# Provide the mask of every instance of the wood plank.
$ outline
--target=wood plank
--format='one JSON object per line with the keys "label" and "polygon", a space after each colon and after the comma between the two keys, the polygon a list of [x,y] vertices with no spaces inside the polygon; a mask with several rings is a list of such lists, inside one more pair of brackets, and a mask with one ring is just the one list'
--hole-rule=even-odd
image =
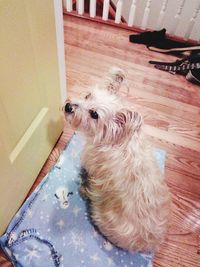
{"label": "wood plank", "polygon": [[[125,61],[126,70],[133,75],[129,77],[129,78],[133,85],[139,89],[143,89],[147,92],[152,93],[185,103],[190,104],[194,106],[200,107],[200,91],[198,85],[194,85],[187,81],[184,77],[177,75],[172,75],[167,72],[161,71],[154,68],[147,62],[152,58],[152,53],[145,48],[140,47],[140,54],[134,50],[139,48],[139,45],[132,45],[136,48],[133,49],[129,47],[131,44],[128,43],[128,35],[126,39],[126,43],[119,48],[112,47],[111,43],[115,44],[122,41],[119,38],[116,40],[109,36],[112,35],[106,33],[104,37],[106,41],[105,41],[103,45],[100,41],[96,47],[92,45],[93,41],[98,42],[98,35],[89,35],[87,39],[85,38],[83,42],[80,42],[80,37],[81,35],[85,36],[84,31],[80,31],[78,35],[71,33],[69,44],[74,47],[71,47],[71,51],[78,49],[80,49],[79,57],[84,57],[84,52],[86,56],[84,60],[88,61],[95,60],[99,57],[99,53],[103,59],[101,62],[102,70],[106,67],[108,68],[110,64],[114,65],[118,64],[123,66]],[[93,73],[98,67],[93,66]],[[74,60],[78,61],[78,58],[74,58]],[[65,38],[65,42],[68,43],[68,42]],[[82,48],[85,46],[87,49]],[[142,54],[143,50],[146,51]],[[140,62],[143,61],[144,63]]]}
{"label": "wood plank", "polygon": [[160,138],[165,140],[166,141],[177,145],[184,146],[187,148],[200,152],[200,149],[199,142],[197,141],[186,138],[185,138],[179,134],[175,133],[170,133],[167,131],[162,130],[157,127],[157,128],[150,125],[145,125],[145,131],[147,134],[152,136],[156,138]]}

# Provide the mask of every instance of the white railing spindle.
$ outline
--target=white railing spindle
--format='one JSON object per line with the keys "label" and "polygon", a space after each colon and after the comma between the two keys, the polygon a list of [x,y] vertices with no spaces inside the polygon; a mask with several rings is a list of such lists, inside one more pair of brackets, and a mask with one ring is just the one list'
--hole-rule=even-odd
{"label": "white railing spindle", "polygon": [[66,9],[66,1],[64,0],[62,0],[63,9]]}
{"label": "white railing spindle", "polygon": [[149,16],[151,4],[152,0],[147,0],[145,8],[143,17],[141,27],[144,31],[146,29]]}
{"label": "white railing spindle", "polygon": [[121,17],[123,4],[123,0],[118,0],[116,8],[115,21],[115,23],[119,24],[121,21]]}
{"label": "white railing spindle", "polygon": [[73,10],[72,1],[73,0],[64,0],[65,4],[64,5],[67,11],[70,12]]}
{"label": "white railing spindle", "polygon": [[195,22],[200,10],[200,4],[197,5],[195,9],[192,17],[189,22],[187,29],[185,33],[184,38],[187,40],[190,36]]}
{"label": "white railing spindle", "polygon": [[90,17],[94,18],[96,15],[96,0],[90,0]]}
{"label": "white railing spindle", "polygon": [[136,1],[138,0],[133,0],[130,8],[129,16],[128,21],[128,25],[129,27],[133,26],[135,17],[136,7]]}
{"label": "white railing spindle", "polygon": [[176,16],[175,14],[173,25],[171,30],[170,31],[171,34],[175,34],[177,28],[180,21],[180,20],[182,13],[183,8],[185,3],[185,0],[180,0],[180,4],[177,11]]}
{"label": "white railing spindle", "polygon": [[103,4],[103,8],[102,19],[106,21],[107,19],[108,21],[109,11],[110,0],[104,0]]}
{"label": "white railing spindle", "polygon": [[[195,0],[196,4],[189,7],[190,0],[181,0],[173,1],[176,5],[175,12],[170,14],[170,7],[172,0],[160,0],[161,4],[158,6],[154,6],[156,14],[159,14],[156,18],[156,23],[155,30],[159,30],[166,26],[165,23],[166,20],[173,20],[171,26],[167,29],[170,34],[176,35],[177,30],[180,25],[181,34],[179,36],[187,40],[195,35],[194,39],[200,42],[196,36],[198,33],[198,27],[196,27],[199,19],[200,11],[200,0]],[[139,0],[131,0],[127,1],[123,0],[115,0],[116,6],[114,10],[110,5],[112,0],[100,0],[101,3],[103,3],[102,10],[102,15],[101,20],[105,22],[109,20],[109,13],[113,17],[115,12],[115,24],[123,23],[124,26],[132,27],[134,25],[136,18],[136,12],[139,11],[142,13],[142,19],[140,27],[143,31],[151,27],[150,20],[153,14],[151,8],[153,8],[153,1],[159,1],[157,0],[143,0],[145,7],[143,5],[140,7]],[[87,14],[85,14],[85,0],[62,0],[64,12],[73,12],[73,4],[76,3],[77,13],[88,18]],[[89,16],[100,21],[99,18],[95,18],[97,11],[97,0],[89,0]],[[183,18],[183,16],[186,12],[189,19]],[[129,5],[124,11],[124,4]],[[140,8],[144,10],[137,10]],[[108,23],[110,24],[110,20]],[[123,16],[125,19],[124,21]]]}
{"label": "white railing spindle", "polygon": [[168,1],[169,0],[163,0],[162,6],[160,12],[157,23],[156,29],[159,30],[162,28],[163,22],[165,15],[167,7]]}
{"label": "white railing spindle", "polygon": [[79,15],[83,15],[84,11],[84,0],[77,0],[77,10]]}

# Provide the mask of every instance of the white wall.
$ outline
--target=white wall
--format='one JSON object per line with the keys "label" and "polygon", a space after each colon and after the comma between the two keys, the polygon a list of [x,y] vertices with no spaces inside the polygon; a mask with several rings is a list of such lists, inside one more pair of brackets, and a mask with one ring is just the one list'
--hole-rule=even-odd
{"label": "white wall", "polygon": [[[186,0],[183,8],[181,17],[180,22],[176,30],[175,35],[183,37],[187,28],[188,23],[193,14],[196,7],[200,4],[200,0]],[[166,15],[164,19],[163,24],[161,28],[166,28],[168,32],[172,29],[174,21],[174,16],[176,15],[178,8],[180,4],[180,0],[168,0]],[[153,30],[155,30],[160,11],[163,1],[161,0],[151,0],[151,6],[149,18],[147,27]],[[134,24],[136,26],[141,26],[143,16],[145,7],[147,0],[136,0],[136,12]],[[196,40],[200,40],[200,12],[199,12],[192,31],[190,38]],[[130,7],[132,0],[123,0],[123,10],[122,14],[127,21]],[[113,0],[113,3],[117,3],[118,0]]]}

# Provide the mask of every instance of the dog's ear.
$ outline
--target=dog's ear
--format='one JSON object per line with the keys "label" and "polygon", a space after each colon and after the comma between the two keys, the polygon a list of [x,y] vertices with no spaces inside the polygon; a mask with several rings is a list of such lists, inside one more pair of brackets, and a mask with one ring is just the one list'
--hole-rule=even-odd
{"label": "dog's ear", "polygon": [[108,143],[118,144],[123,142],[126,138],[130,138],[133,134],[139,133],[140,128],[142,124],[142,119],[141,115],[137,112],[132,111],[127,109],[122,109],[117,112],[109,122],[104,124],[102,128],[102,131],[99,131],[101,141],[102,140],[103,140]]}
{"label": "dog's ear", "polygon": [[108,75],[106,77],[106,87],[109,92],[113,94],[117,94],[118,93],[123,81],[125,80],[125,71],[120,68],[116,67],[112,67],[109,71]]}
{"label": "dog's ear", "polygon": [[138,112],[129,110],[127,109],[123,109],[116,113],[114,120],[115,124],[116,122],[118,135],[122,136],[126,135],[126,136],[130,134],[131,133],[138,132],[142,124],[142,118],[140,114]]}

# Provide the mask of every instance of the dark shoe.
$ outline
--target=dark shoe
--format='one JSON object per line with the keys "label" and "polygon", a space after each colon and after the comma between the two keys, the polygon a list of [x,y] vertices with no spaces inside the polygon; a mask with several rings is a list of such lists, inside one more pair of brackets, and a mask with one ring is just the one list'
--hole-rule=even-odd
{"label": "dark shoe", "polygon": [[188,56],[186,57],[181,60],[177,60],[174,62],[165,62],[153,61],[149,61],[150,64],[155,64],[154,67],[160,70],[167,71],[173,74],[180,74],[186,76],[186,79],[191,82],[196,84],[200,85],[200,51],[192,51],[190,56]]}
{"label": "dark shoe", "polygon": [[150,64],[155,64],[154,67],[161,70],[166,71],[167,71],[174,74],[177,73],[184,75],[185,75],[191,70],[195,70],[200,69],[200,52],[192,52],[190,56],[185,57],[181,60],[177,60],[174,62],[165,62],[153,61],[149,61]]}
{"label": "dark shoe", "polygon": [[148,32],[144,32],[140,34],[132,35],[129,36],[129,41],[134,43],[145,44],[151,46],[153,46],[163,41],[165,38],[166,29],[163,29],[159,31]]}
{"label": "dark shoe", "polygon": [[193,51],[200,50],[200,45],[196,45],[192,46],[186,43],[183,43],[167,39],[166,39],[161,42],[154,45],[155,46],[148,45],[147,48],[152,51],[164,53],[176,52]]}
{"label": "dark shoe", "polygon": [[187,80],[191,82],[199,85],[200,83],[200,69],[193,69],[195,70],[191,70],[187,73],[186,78]]}

